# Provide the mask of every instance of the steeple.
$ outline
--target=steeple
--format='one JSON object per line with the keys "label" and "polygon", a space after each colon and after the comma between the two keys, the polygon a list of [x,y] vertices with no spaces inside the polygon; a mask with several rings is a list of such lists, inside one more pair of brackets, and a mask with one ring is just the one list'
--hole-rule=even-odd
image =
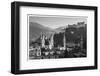
{"label": "steeple", "polygon": [[45,47],[45,38],[44,34],[41,34],[41,43],[42,47]]}
{"label": "steeple", "polygon": [[64,32],[63,43],[63,47],[64,45],[63,49],[66,50],[66,39],[65,34]]}
{"label": "steeple", "polygon": [[54,45],[54,39],[53,41],[54,35],[55,34],[52,34],[50,40],[49,44],[49,48],[52,49]]}

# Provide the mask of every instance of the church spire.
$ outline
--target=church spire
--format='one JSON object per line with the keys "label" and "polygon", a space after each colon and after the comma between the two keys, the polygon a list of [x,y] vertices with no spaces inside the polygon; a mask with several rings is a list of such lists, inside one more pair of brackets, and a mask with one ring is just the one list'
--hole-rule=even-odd
{"label": "church spire", "polygon": [[41,36],[41,41],[42,47],[45,47],[45,37],[43,33]]}
{"label": "church spire", "polygon": [[49,48],[52,49],[54,45],[54,41],[53,37],[54,39],[54,34],[52,34],[50,39]]}
{"label": "church spire", "polygon": [[64,32],[63,42],[64,50],[66,50],[66,39],[65,34]]}

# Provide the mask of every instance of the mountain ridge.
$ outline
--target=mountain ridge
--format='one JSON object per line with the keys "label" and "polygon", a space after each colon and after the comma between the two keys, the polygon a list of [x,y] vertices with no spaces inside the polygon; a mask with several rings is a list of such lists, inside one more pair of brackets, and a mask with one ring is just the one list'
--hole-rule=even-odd
{"label": "mountain ridge", "polygon": [[42,33],[48,35],[52,33],[53,31],[51,28],[47,27],[44,26],[36,22],[29,22],[29,40],[31,41],[35,41]]}

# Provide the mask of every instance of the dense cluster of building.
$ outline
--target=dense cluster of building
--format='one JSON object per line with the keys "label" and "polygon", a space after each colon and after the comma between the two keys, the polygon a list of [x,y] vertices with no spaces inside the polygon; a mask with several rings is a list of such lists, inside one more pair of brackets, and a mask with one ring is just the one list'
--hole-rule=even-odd
{"label": "dense cluster of building", "polygon": [[83,48],[83,40],[82,36],[81,39],[80,43],[77,44],[73,43],[66,43],[66,37],[64,33],[63,40],[63,46],[58,45],[58,47],[54,47],[54,39],[53,41],[54,34],[52,34],[50,38],[46,37],[45,34],[41,34],[40,41],[41,42],[34,42],[32,46],[30,46],[29,51],[29,58],[32,59],[38,59],[53,58],[59,58],[60,55],[64,55],[62,57],[64,56],[65,51],[69,52],[71,50],[76,46],[78,46],[82,48]]}
{"label": "dense cluster of building", "polygon": [[[45,37],[45,34],[41,34],[40,41],[41,42],[34,42],[32,46],[30,46],[29,51],[30,49],[30,53],[28,54],[30,54],[30,58],[33,57],[31,58],[36,58],[37,56],[41,56],[39,57],[43,56],[43,52],[45,56],[46,55],[49,55],[47,54],[53,55],[55,51],[54,52],[55,49],[62,50],[66,50],[66,45],[65,34],[63,40],[63,45],[65,46],[61,47],[59,45],[56,49],[54,46],[54,37],[53,39],[54,35],[55,34],[51,34],[50,38],[49,39],[46,35]],[[45,51],[44,52],[44,50],[45,50]]]}

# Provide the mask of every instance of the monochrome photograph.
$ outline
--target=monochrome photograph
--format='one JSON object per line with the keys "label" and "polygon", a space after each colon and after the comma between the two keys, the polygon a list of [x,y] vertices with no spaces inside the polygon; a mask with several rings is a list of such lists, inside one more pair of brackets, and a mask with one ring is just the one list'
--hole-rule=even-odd
{"label": "monochrome photograph", "polygon": [[87,57],[87,41],[86,43],[87,39],[86,32],[87,22],[87,18],[85,17],[79,17],[75,16],[77,17],[69,16],[61,16],[39,15],[33,15],[29,16],[29,39],[28,37],[29,41],[29,60],[40,59],[50,59],[67,58],[76,58]]}

